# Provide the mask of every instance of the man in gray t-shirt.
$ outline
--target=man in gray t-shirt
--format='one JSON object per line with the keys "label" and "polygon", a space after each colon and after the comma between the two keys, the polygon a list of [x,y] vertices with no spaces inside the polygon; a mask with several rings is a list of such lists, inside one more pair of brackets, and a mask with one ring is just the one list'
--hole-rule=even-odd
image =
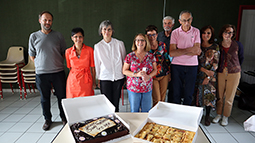
{"label": "man in gray t-shirt", "polygon": [[55,94],[58,100],[58,105],[60,112],[60,116],[62,120],[63,124],[65,124],[66,120],[63,109],[61,103],[62,99],[66,98],[66,84],[64,68],[64,56],[66,48],[66,44],[64,38],[61,33],[52,30],[51,28],[53,20],[53,16],[49,11],[44,11],[39,14],[39,22],[41,26],[41,30],[38,31],[31,34],[29,38],[29,48],[28,52],[30,57],[35,63],[36,79],[36,85],[41,95],[41,104],[45,121],[43,128],[45,130],[49,130],[52,122],[51,120],[52,116],[50,109],[51,105],[50,98],[52,85],[55,91]]}

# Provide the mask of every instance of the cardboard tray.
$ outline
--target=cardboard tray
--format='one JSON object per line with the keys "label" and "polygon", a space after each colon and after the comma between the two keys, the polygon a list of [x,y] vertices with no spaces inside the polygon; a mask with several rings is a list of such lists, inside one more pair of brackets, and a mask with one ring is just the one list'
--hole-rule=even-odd
{"label": "cardboard tray", "polygon": [[[70,134],[72,135],[70,127],[73,124],[77,122],[83,121],[94,118],[95,117],[99,117],[111,114],[113,114],[129,129],[130,129],[129,125],[122,119],[117,115],[115,113],[115,108],[112,104],[105,96],[105,95],[102,94],[100,95],[91,96],[74,98],[64,99],[62,100],[62,104],[65,115],[66,116],[69,127],[68,129]],[[131,136],[130,134],[125,136],[108,141],[107,142],[107,143],[119,141],[127,138]],[[73,143],[75,143],[75,139],[73,137]]]}
{"label": "cardboard tray", "polygon": [[[152,108],[149,112],[148,118],[133,132],[133,136],[135,136],[143,127],[147,122],[153,122],[159,124],[168,126],[176,128],[190,131],[197,132],[197,130],[203,114],[203,108],[199,107],[189,106],[176,104],[163,102],[160,101],[159,103]],[[193,140],[193,142],[195,142],[197,134],[196,134]],[[150,142],[140,139],[138,139],[144,142]]]}

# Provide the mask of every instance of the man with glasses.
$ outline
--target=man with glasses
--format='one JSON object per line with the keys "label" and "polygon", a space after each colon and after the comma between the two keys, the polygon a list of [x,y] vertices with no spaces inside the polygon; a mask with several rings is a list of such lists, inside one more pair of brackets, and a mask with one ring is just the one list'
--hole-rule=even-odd
{"label": "man with glasses", "polygon": [[173,31],[171,35],[170,46],[170,56],[174,57],[172,61],[171,73],[172,75],[173,103],[181,104],[181,100],[182,96],[184,98],[183,103],[185,105],[190,105],[192,101],[192,96],[194,91],[196,78],[197,74],[198,62],[197,55],[200,55],[201,51],[200,46],[201,39],[200,41],[200,33],[199,29],[196,28],[191,26],[191,25],[193,18],[191,12],[185,10],[180,13],[179,17],[179,21],[181,25],[181,26]]}

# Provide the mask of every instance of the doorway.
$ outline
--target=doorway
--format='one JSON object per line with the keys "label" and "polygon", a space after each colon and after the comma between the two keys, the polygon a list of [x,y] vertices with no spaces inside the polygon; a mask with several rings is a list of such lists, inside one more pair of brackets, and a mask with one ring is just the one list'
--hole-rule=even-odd
{"label": "doorway", "polygon": [[240,5],[239,10],[238,22],[237,29],[237,33],[236,40],[241,42],[243,44],[244,48],[244,60],[242,66],[241,80],[242,82],[246,82],[250,84],[255,84],[255,77],[247,74],[244,72],[250,71],[255,72],[255,26],[254,28],[255,20],[255,5]]}

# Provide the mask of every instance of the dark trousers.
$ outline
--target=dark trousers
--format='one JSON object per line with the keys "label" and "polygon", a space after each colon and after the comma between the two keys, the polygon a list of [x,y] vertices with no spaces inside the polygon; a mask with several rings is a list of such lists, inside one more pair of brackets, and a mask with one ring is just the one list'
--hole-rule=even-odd
{"label": "dark trousers", "polygon": [[121,90],[124,83],[124,78],[116,81],[103,80],[100,80],[100,88],[101,94],[104,94],[115,107],[115,112],[118,112],[119,110],[119,99],[121,95]]}
{"label": "dark trousers", "polygon": [[63,119],[66,119],[64,113],[63,108],[61,102],[62,99],[66,98],[66,85],[65,72],[63,71],[60,72],[47,74],[36,74],[36,85],[41,95],[41,104],[43,111],[43,113],[45,120],[51,120],[52,115],[51,112],[50,107],[51,109],[51,100],[50,102],[51,96],[51,94],[52,84],[55,91],[55,94],[58,100],[58,105],[60,113],[60,117]]}
{"label": "dark trousers", "polygon": [[192,101],[193,92],[194,92],[195,85],[197,74],[197,70],[198,66],[186,66],[176,65],[172,65],[171,74],[172,72],[172,87],[173,91],[172,102],[174,103],[181,104],[181,98],[183,97],[184,99],[183,104],[186,105],[190,105]]}

